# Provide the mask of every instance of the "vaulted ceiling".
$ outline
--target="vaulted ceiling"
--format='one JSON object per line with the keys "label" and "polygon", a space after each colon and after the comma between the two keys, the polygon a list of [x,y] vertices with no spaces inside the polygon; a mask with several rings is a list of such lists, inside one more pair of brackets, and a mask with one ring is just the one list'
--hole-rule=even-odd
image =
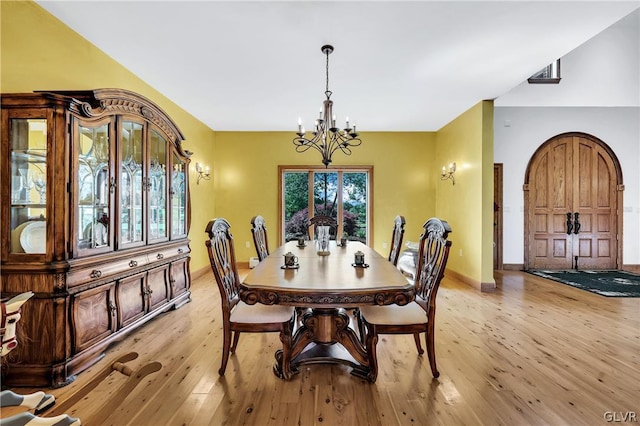
{"label": "vaulted ceiling", "polygon": [[590,39],[640,6],[637,1],[406,1],[359,1],[349,2],[327,1],[64,1],[38,1],[39,5],[215,131],[295,131],[299,116],[310,129],[324,98],[326,58],[319,48],[326,43],[336,47],[329,59],[329,85],[339,123],[347,116],[358,124],[358,131],[435,131],[481,100],[498,98],[548,64]]}

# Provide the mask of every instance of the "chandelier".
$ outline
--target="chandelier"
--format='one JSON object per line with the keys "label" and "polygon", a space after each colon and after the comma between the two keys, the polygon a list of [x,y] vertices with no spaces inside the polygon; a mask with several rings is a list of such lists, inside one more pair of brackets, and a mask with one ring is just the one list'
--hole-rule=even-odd
{"label": "chandelier", "polygon": [[298,120],[298,129],[297,136],[292,140],[297,152],[302,153],[311,148],[315,149],[322,154],[322,163],[327,167],[332,161],[332,156],[339,148],[345,155],[351,155],[351,147],[359,146],[362,142],[358,137],[355,122],[351,129],[348,116],[346,119],[346,124],[344,129],[339,129],[336,125],[336,118],[332,111],[333,102],[329,99],[332,93],[329,89],[329,56],[334,50],[333,46],[329,45],[325,45],[320,49],[326,56],[326,88],[325,92],[326,98],[323,103],[323,107],[320,111],[319,118],[315,120],[315,127],[308,138],[300,118]]}

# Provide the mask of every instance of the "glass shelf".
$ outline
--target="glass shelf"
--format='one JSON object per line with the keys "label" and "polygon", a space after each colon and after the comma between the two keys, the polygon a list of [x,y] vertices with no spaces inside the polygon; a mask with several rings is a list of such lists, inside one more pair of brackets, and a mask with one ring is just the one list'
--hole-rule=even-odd
{"label": "glass shelf", "polygon": [[46,208],[46,204],[36,203],[27,203],[20,202],[16,203],[12,203],[11,206],[13,208],[39,208],[44,209]]}

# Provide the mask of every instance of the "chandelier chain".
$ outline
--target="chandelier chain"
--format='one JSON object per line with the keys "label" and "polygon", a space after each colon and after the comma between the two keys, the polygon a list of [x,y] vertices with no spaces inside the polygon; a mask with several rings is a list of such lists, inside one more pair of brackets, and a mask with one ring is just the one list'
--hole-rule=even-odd
{"label": "chandelier chain", "polygon": [[296,148],[297,152],[302,153],[312,148],[317,151],[322,155],[322,163],[327,167],[331,164],[333,153],[339,150],[346,155],[351,155],[351,148],[359,146],[362,142],[359,138],[356,129],[355,123],[351,127],[347,116],[346,121],[346,125],[343,130],[337,127],[335,117],[333,114],[333,102],[330,98],[332,93],[329,89],[329,56],[333,51],[333,46],[329,45],[325,45],[320,49],[326,56],[326,88],[325,92],[326,98],[323,103],[323,107],[320,111],[320,116],[316,119],[314,128],[310,133],[308,138],[300,117],[298,120],[298,130],[295,137],[292,141]]}
{"label": "chandelier chain", "polygon": [[325,94],[327,97],[327,99],[329,99],[332,93],[329,89],[329,54],[332,52],[326,48],[325,52],[326,56],[326,89]]}

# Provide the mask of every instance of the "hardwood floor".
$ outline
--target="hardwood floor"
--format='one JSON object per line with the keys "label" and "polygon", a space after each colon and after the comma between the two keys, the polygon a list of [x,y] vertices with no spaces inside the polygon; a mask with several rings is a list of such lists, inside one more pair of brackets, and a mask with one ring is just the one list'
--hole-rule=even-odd
{"label": "hardwood floor", "polygon": [[[640,414],[640,304],[638,298],[607,298],[517,271],[496,271],[497,288],[495,293],[482,293],[446,276],[437,298],[436,350],[440,379],[432,379],[427,358],[418,356],[412,336],[382,336],[378,345],[380,368],[378,380],[374,385],[350,375],[346,366],[309,365],[290,382],[281,381],[272,374],[273,354],[280,344],[277,335],[241,335],[237,354],[231,356],[225,377],[218,376],[222,340],[218,291],[211,275],[194,280],[192,302],[151,322],[108,350],[104,359],[65,388],[50,390],[61,403],[112,361],[130,351],[139,352],[139,358],[128,363],[134,370],[147,362],[160,361],[163,366],[159,372],[150,374],[109,417],[90,422],[91,418],[127,377],[115,372],[67,413],[81,418],[84,424],[119,425],[397,425],[562,425],[605,424],[607,412]],[[4,409],[3,416],[11,415],[13,409]],[[14,389],[23,394],[28,389]]]}

